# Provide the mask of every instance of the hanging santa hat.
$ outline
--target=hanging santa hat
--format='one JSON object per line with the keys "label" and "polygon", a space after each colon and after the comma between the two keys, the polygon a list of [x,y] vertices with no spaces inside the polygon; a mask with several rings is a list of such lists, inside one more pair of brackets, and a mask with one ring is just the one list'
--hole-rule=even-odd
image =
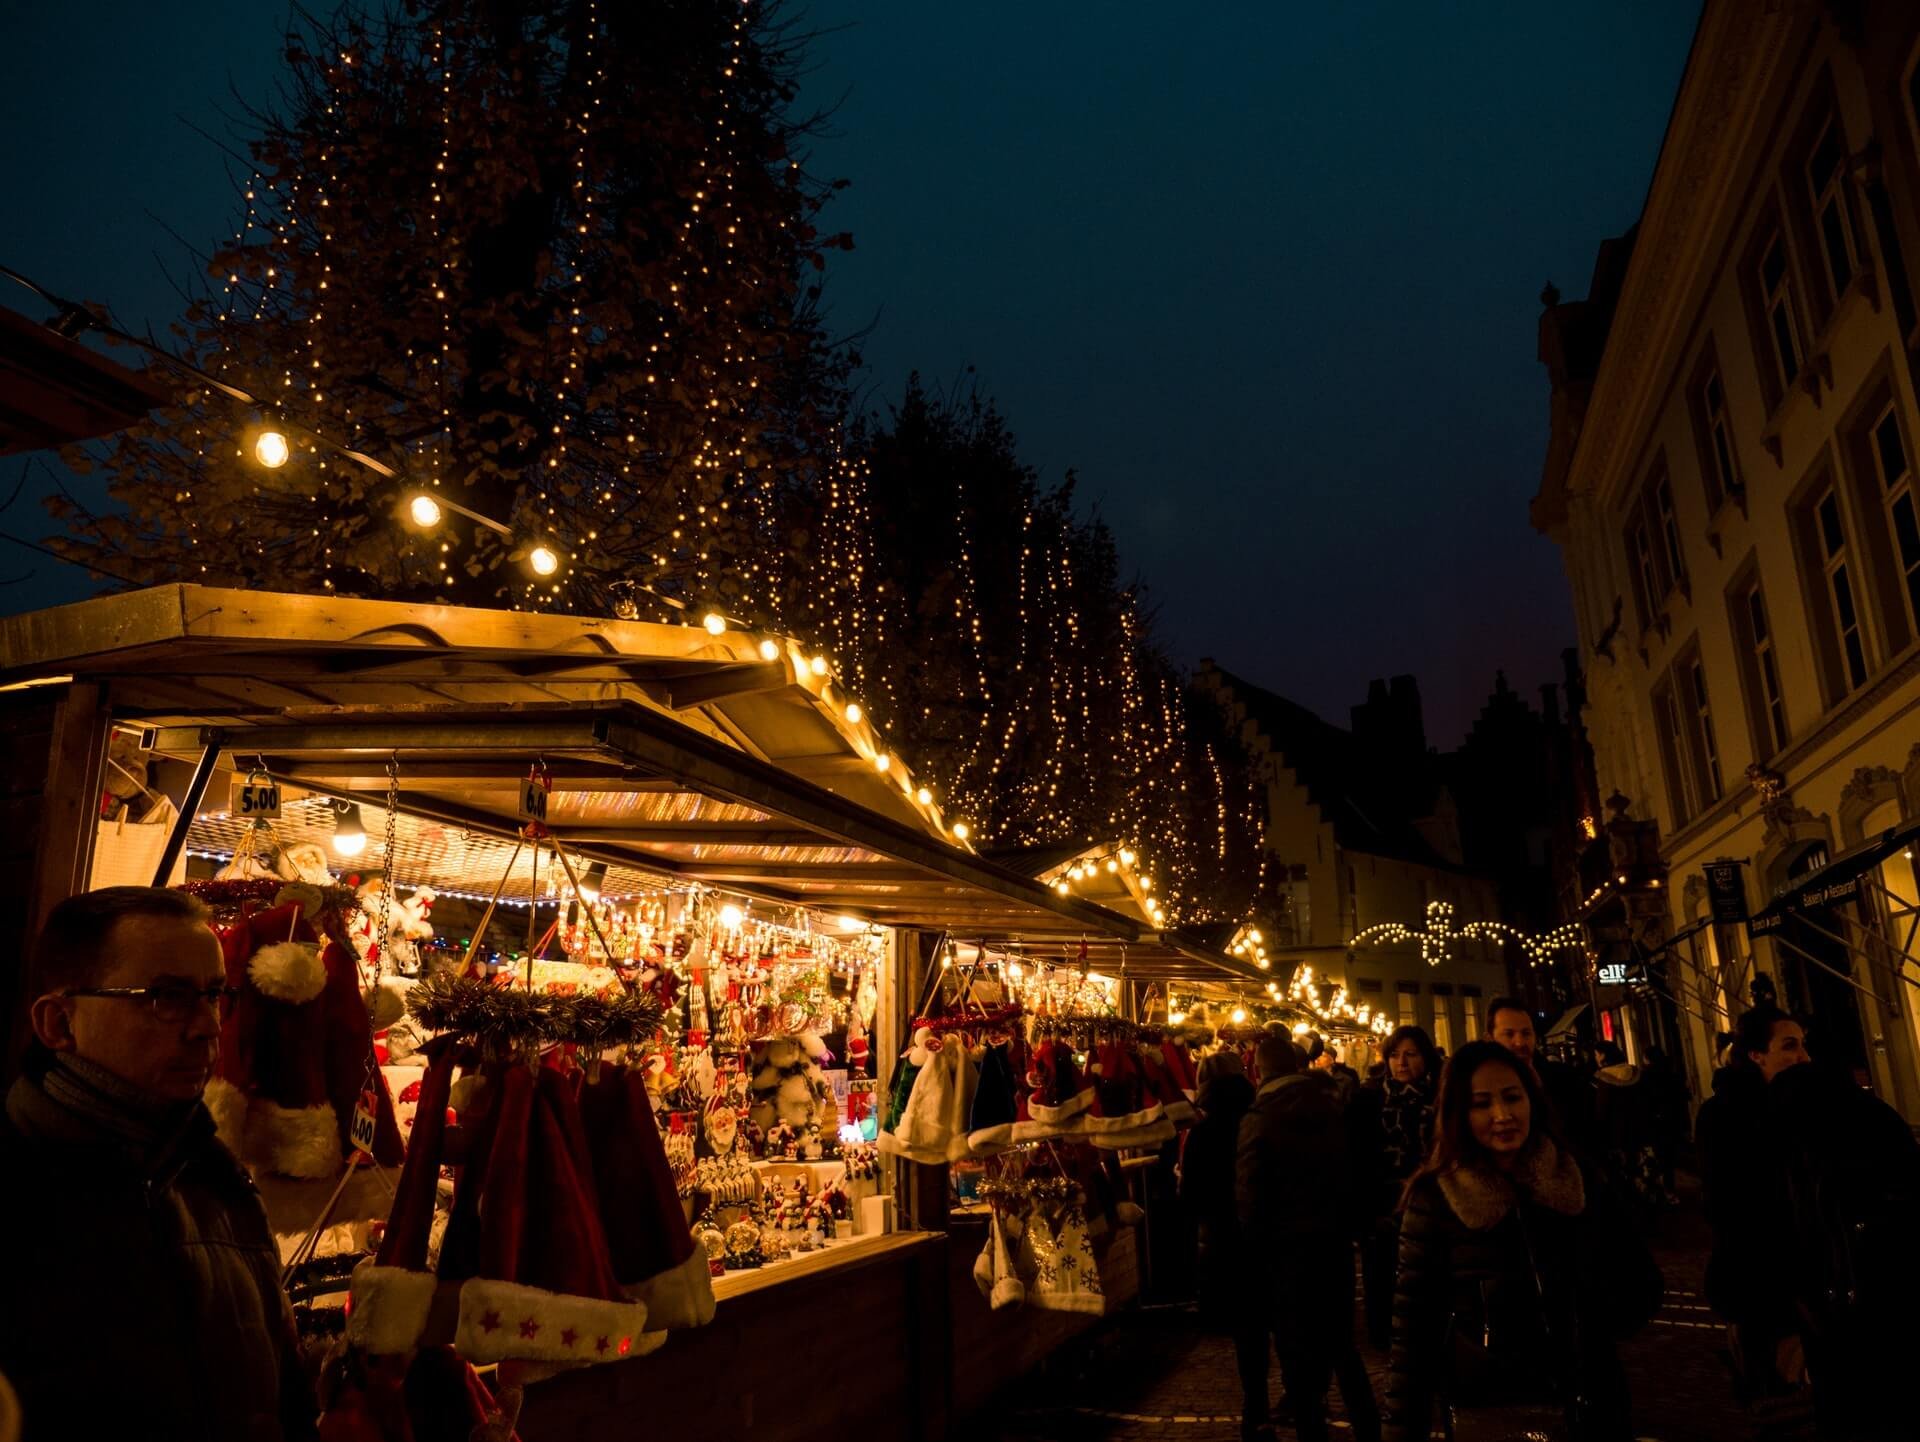
{"label": "hanging santa hat", "polygon": [[[463,1357],[481,1364],[515,1359],[579,1366],[629,1357],[641,1347],[648,1308],[625,1296],[615,1275],[596,1195],[584,1132],[570,1079],[557,1069],[518,1061],[496,1065],[462,1119],[468,1144],[435,1274],[426,1270],[426,1252],[446,1134],[445,1114],[453,1064],[451,1048],[441,1048],[423,1078],[419,1110],[390,1225],[375,1258],[355,1269],[348,1340],[372,1353],[397,1353],[449,1339]],[[450,1290],[451,1337],[427,1334],[436,1291]]]}
{"label": "hanging santa hat", "polygon": [[222,1139],[248,1166],[301,1180],[336,1176],[346,1155],[353,1112],[370,1080],[376,1124],[375,1155],[384,1165],[398,1164],[403,1151],[390,1100],[373,1067],[372,1034],[353,959],[340,945],[319,940],[312,923],[320,898],[299,895],[243,917],[220,935],[229,985],[238,995],[223,1021],[217,1069],[204,1094]]}
{"label": "hanging santa hat", "polygon": [[668,1330],[702,1326],[712,1320],[715,1307],[707,1258],[695,1242],[681,1206],[673,1170],[655,1122],[644,1072],[604,1060],[582,1088],[579,1101],[614,1272],[629,1295],[646,1304],[648,1326],[658,1335]]}

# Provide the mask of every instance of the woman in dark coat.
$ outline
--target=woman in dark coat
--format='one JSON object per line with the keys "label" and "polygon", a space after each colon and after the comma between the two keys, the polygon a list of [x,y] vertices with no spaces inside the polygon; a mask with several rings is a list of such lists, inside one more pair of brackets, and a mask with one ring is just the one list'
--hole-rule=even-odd
{"label": "woman in dark coat", "polygon": [[1360,1088],[1353,1110],[1355,1154],[1372,1217],[1361,1246],[1367,1332],[1374,1346],[1383,1350],[1389,1345],[1399,1237],[1399,1204],[1408,1179],[1425,1160],[1432,1145],[1434,1110],[1441,1065],[1436,1047],[1422,1027],[1407,1024],[1392,1032],[1382,1048],[1383,1070]]}
{"label": "woman in dark coat", "polygon": [[1388,1387],[1390,1442],[1425,1442],[1435,1396],[1452,1409],[1458,1436],[1542,1433],[1579,1442],[1627,1442],[1632,1437],[1625,1380],[1614,1348],[1652,1315],[1661,1297],[1661,1278],[1648,1252],[1597,1180],[1540,1124],[1547,1107],[1532,1073],[1496,1042],[1475,1042],[1462,1047],[1441,1076],[1434,1152],[1409,1183],[1402,1232]]}
{"label": "woman in dark coat", "polygon": [[1233,1335],[1243,1395],[1243,1434],[1257,1437],[1269,1421],[1269,1347],[1267,1327],[1250,1289],[1251,1267],[1240,1237],[1235,1192],[1237,1139],[1241,1120],[1254,1100],[1254,1090],[1236,1053],[1221,1050],[1203,1059],[1197,1074],[1196,1104],[1201,1118],[1185,1136],[1180,1168],[1180,1195],[1197,1228],[1199,1297],[1203,1317]]}

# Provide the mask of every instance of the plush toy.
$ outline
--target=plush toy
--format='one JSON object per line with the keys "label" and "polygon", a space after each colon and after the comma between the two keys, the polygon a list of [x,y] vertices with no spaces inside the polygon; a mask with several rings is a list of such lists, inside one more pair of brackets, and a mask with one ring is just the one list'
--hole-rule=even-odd
{"label": "plush toy", "polygon": [[751,1120],[764,1132],[776,1122],[784,1122],[799,1132],[816,1121],[830,1090],[818,1060],[828,1055],[824,1044],[811,1032],[777,1038],[755,1045],[755,1061],[752,1077]]}

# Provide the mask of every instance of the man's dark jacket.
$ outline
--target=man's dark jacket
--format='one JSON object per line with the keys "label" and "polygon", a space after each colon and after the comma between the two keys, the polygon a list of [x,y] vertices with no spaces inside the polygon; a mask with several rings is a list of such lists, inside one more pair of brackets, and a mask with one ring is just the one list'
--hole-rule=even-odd
{"label": "man's dark jacket", "polygon": [[8,1091],[0,1136],[0,1230],[11,1251],[0,1277],[0,1366],[20,1396],[26,1442],[52,1438],[191,1438],[198,1442],[288,1442],[315,1436],[311,1386],[300,1366],[290,1311],[278,1281],[279,1254],[251,1179],[218,1139],[203,1105],[149,1109],[118,1079],[86,1064],[42,1059]]}
{"label": "man's dark jacket", "polygon": [[1236,1197],[1243,1236],[1261,1259],[1287,1252],[1295,1242],[1332,1236],[1351,1240],[1361,1225],[1348,1125],[1339,1082],[1325,1073],[1308,1071],[1264,1083],[1240,1126],[1236,1178]]}

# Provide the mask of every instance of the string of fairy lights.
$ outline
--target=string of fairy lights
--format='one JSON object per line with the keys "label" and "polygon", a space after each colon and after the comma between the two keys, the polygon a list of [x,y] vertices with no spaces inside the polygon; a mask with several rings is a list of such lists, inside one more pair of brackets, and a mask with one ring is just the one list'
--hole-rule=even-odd
{"label": "string of fairy lights", "polygon": [[1467,940],[1499,944],[1512,941],[1528,956],[1530,966],[1539,967],[1558,951],[1585,948],[1584,930],[1578,923],[1568,923],[1542,934],[1529,933],[1498,920],[1482,920],[1454,926],[1452,903],[1434,900],[1426,905],[1424,926],[1418,930],[1399,922],[1380,923],[1355,934],[1351,946],[1417,943],[1423,960],[1430,966],[1438,967],[1450,959],[1455,942]]}

